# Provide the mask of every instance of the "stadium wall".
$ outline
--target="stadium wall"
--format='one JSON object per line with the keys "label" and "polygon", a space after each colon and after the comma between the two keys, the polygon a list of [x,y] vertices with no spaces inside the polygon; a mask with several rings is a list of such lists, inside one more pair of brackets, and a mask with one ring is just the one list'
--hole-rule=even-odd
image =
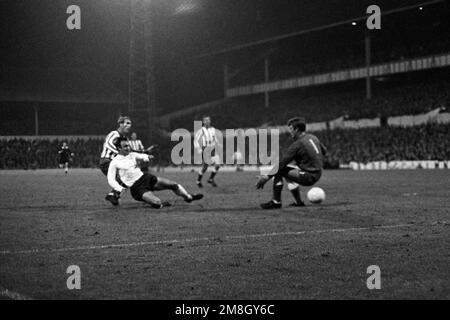
{"label": "stadium wall", "polygon": [[41,140],[56,141],[54,140],[63,141],[67,141],[82,140],[84,141],[92,139],[93,140],[100,139],[104,139],[106,135],[40,135],[36,136],[28,135],[20,135],[14,136],[10,135],[12,136],[0,136],[0,140],[5,140],[7,141],[16,139],[20,139],[28,141],[37,141]]}
{"label": "stadium wall", "polygon": [[382,161],[377,161],[366,163],[351,162],[347,165],[340,167],[343,168],[348,168],[354,170],[382,170],[405,169],[450,169],[450,161],[427,160],[423,161],[392,161],[388,162]]}

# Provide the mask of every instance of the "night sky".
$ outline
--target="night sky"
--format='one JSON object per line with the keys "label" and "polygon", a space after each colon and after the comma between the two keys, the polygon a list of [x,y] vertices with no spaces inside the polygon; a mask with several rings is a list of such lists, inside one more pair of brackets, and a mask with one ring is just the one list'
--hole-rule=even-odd
{"label": "night sky", "polygon": [[[127,102],[129,48],[130,0],[2,0],[0,4],[1,69],[0,84],[0,100],[77,101],[100,101]],[[364,15],[368,4],[379,4],[383,10],[423,2],[412,0],[405,1],[393,0],[386,1],[334,0],[320,1],[314,0],[155,0],[151,3],[154,16],[154,39],[158,111],[162,113],[220,97],[223,88],[221,70],[224,56],[199,59],[194,58],[201,54],[248,42]],[[80,5],[82,29],[74,31],[66,29],[66,8],[72,4]]]}

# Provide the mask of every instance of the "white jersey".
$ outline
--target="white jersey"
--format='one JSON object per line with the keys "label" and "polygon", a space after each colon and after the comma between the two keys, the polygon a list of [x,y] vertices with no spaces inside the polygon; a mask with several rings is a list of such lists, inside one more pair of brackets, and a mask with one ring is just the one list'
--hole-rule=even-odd
{"label": "white jersey", "polygon": [[118,139],[121,135],[117,130],[113,130],[115,131],[112,131],[106,136],[101,155],[101,158],[105,158],[110,159],[114,158],[118,153],[118,151],[115,145],[114,144],[116,139]]}
{"label": "white jersey", "polygon": [[138,180],[144,175],[137,163],[137,159],[138,160],[150,161],[150,157],[146,154],[141,154],[132,152],[125,156],[118,154],[110,163],[107,176],[109,185],[115,190],[120,192],[124,189],[116,180],[116,174],[118,173],[121,181],[127,186],[130,187]]}
{"label": "white jersey", "polygon": [[198,149],[208,147],[214,147],[218,141],[217,135],[216,133],[216,129],[212,127],[206,128],[207,127],[203,127],[195,134],[194,142],[194,146]]}
{"label": "white jersey", "polygon": [[137,151],[143,151],[144,149],[144,147],[140,139],[132,140],[132,139],[128,141],[130,145],[132,150]]}

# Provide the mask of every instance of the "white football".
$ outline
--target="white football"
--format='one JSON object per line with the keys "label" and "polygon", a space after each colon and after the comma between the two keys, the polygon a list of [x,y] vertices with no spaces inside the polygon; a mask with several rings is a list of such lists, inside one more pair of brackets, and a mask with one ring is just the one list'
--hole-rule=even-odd
{"label": "white football", "polygon": [[308,200],[312,203],[318,204],[323,202],[324,201],[326,196],[324,190],[318,187],[313,187],[308,191],[307,196]]}

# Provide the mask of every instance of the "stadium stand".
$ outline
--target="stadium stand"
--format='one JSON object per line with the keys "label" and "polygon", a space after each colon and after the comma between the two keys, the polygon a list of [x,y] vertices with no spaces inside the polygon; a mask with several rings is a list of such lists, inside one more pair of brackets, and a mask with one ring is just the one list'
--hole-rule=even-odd
{"label": "stadium stand", "polygon": [[450,143],[448,138],[450,135],[450,126],[446,124],[431,124],[420,126],[407,128],[397,127],[385,127],[350,130],[343,130],[339,129],[317,132],[319,139],[327,146],[329,153],[326,158],[328,167],[338,168],[340,164],[346,164],[352,161],[363,163],[374,161],[415,160],[446,160],[450,159]]}
{"label": "stadium stand", "polygon": [[[244,95],[211,101],[198,105],[188,114],[182,106],[172,107],[178,110],[163,128],[169,132],[177,128],[193,129],[193,121],[201,119],[204,114],[211,116],[214,126],[219,129],[234,128],[249,128],[285,125],[286,120],[294,116],[304,116],[308,122],[327,122],[340,117],[347,119],[367,119],[380,118],[385,126],[388,117],[421,114],[437,108],[450,109],[450,93],[449,66],[426,70],[371,77],[372,98],[367,100],[365,79],[346,81],[286,90],[274,90],[269,93],[270,106],[266,108],[264,94]],[[368,31],[361,22],[354,26],[349,24],[275,42],[261,49],[256,56],[253,51],[233,53],[244,57],[235,59],[230,53],[230,88],[265,82],[264,75],[264,58],[266,54],[269,59],[269,81],[273,81],[365,66],[365,39],[370,38],[371,65],[439,54],[450,53],[450,38],[441,36],[448,34],[450,22],[443,7],[437,6],[384,17],[382,30]],[[126,103],[92,103],[29,101],[22,102],[1,101],[0,135],[7,136],[17,135],[17,139],[0,139],[0,169],[52,168],[57,166],[57,151],[63,139],[49,140],[45,139],[21,140],[19,136],[36,134],[38,122],[40,135],[85,135],[104,134],[115,128],[117,116],[128,112]],[[450,160],[449,126],[441,123],[407,128],[382,127],[346,130],[340,129],[320,131],[316,133],[330,149],[326,166],[335,168],[352,161],[363,162],[382,160]],[[71,167],[96,167],[103,140],[99,138],[68,140],[69,144],[75,155]],[[173,144],[169,138],[161,138],[151,142],[159,144],[159,165],[166,166],[171,164],[170,155]],[[412,25],[403,21],[415,21]]]}
{"label": "stadium stand", "polygon": [[[56,168],[58,165],[58,151],[64,140],[58,140],[38,139],[34,140],[16,139],[0,140],[0,169],[26,169],[49,168]],[[75,155],[71,164],[72,167],[86,168],[97,166],[103,142],[103,139],[78,139],[76,140],[69,140],[69,146],[71,150]]]}
{"label": "stadium stand", "polygon": [[[415,127],[387,127],[356,129],[342,129],[326,130],[315,133],[328,149],[328,154],[326,158],[326,168],[337,168],[341,165],[354,161],[362,163],[373,161],[416,160],[450,160],[450,126],[446,124],[429,124]],[[58,163],[57,151],[63,140],[36,140],[12,139],[10,140],[0,140],[0,169],[21,169],[56,168]],[[69,140],[69,145],[75,156],[71,166],[80,168],[97,167],[103,139],[83,139]],[[173,144],[167,139],[167,144],[161,145],[159,164],[163,166],[171,165],[170,150]],[[289,135],[285,134],[280,137],[281,147],[281,153],[289,144],[290,140]]]}
{"label": "stadium stand", "polygon": [[442,75],[435,71],[432,75],[397,76],[387,81],[381,79],[373,86],[376,93],[371,100],[366,100],[361,83],[347,83],[343,84],[282,91],[271,94],[271,108],[264,107],[264,97],[260,95],[244,96],[231,99],[219,106],[206,111],[201,111],[179,117],[170,121],[170,129],[181,128],[194,121],[200,119],[205,112],[209,114],[218,128],[225,128],[252,127],[266,125],[280,125],[285,124],[286,120],[293,116],[301,115],[307,118],[309,122],[328,121],[344,115],[351,119],[383,117],[423,113],[435,108],[450,106],[450,83],[445,77],[448,72],[448,67],[441,71]]}

